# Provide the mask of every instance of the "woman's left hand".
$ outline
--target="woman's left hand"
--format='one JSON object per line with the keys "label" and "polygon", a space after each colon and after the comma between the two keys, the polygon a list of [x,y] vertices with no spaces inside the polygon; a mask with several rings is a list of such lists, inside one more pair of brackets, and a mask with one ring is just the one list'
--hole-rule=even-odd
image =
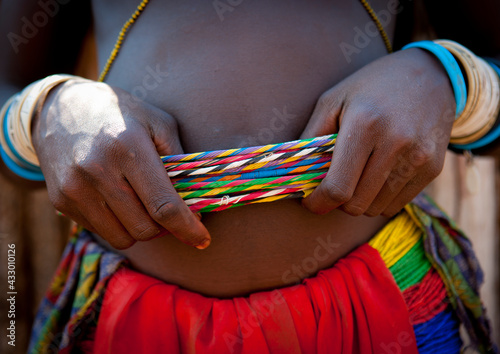
{"label": "woman's left hand", "polygon": [[337,208],[351,215],[391,216],[398,212],[431,182],[441,172],[455,114],[455,102],[452,88],[444,68],[431,54],[420,49],[408,49],[380,58],[354,73],[323,94],[318,101],[312,116],[301,137],[307,138],[339,132],[333,155],[331,166],[326,177],[311,195],[303,200],[303,204],[313,212],[323,214]]}

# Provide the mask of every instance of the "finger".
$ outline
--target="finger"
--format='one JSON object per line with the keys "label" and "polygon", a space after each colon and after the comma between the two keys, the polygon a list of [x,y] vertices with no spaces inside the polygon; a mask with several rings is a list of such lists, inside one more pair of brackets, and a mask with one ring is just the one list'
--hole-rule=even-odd
{"label": "finger", "polygon": [[155,238],[164,228],[157,224],[151,217],[138,197],[133,189],[127,181],[124,180],[117,183],[114,183],[112,187],[100,191],[109,207],[121,223],[132,237],[134,239],[138,241],[146,241]]}
{"label": "finger", "polygon": [[410,180],[404,187],[396,196],[386,208],[380,213],[385,216],[392,216],[399,212],[404,206],[410,202],[436,177],[432,174],[428,174],[427,177],[421,178],[416,177]]}
{"label": "finger", "polygon": [[424,187],[418,187],[409,183],[389,204],[380,214],[384,216],[391,217],[395,215],[403,209],[405,205],[412,201],[421,191]]}
{"label": "finger", "polygon": [[368,216],[377,216],[381,214],[386,208],[390,206],[394,199],[403,189],[409,180],[409,177],[402,177],[398,175],[393,172],[392,171],[384,185],[376,197],[368,208],[364,214]]}
{"label": "finger", "polygon": [[116,249],[125,249],[131,247],[136,241],[132,238],[124,227],[100,196],[95,197],[97,198],[92,198],[92,203],[87,202],[85,203],[81,203],[76,207],[80,206],[79,210],[83,210],[81,206],[85,204],[85,211],[81,211],[82,219],[91,225],[91,230],[106,240],[110,245]]}
{"label": "finger", "polygon": [[133,157],[129,158],[125,170],[125,177],[137,194],[152,219],[169,231],[176,237],[183,242],[201,249],[208,247],[210,240],[210,236],[207,230],[196,216],[190,211],[188,207],[175,190],[171,183],[153,144],[142,144],[141,149]]}
{"label": "finger", "polygon": [[156,115],[148,115],[148,123],[150,130],[150,135],[158,153],[162,156],[180,154],[184,153],[179,138],[178,126],[176,120],[168,114],[154,107]]}
{"label": "finger", "polygon": [[320,214],[324,214],[332,210],[349,201],[352,197],[365,166],[373,148],[373,144],[363,138],[362,130],[358,129],[353,129],[348,125],[344,125],[341,129],[333,153],[331,165],[326,177],[314,191],[308,197],[303,200],[303,205],[314,213]]}
{"label": "finger", "polygon": [[93,233],[97,233],[97,231],[83,216],[80,212],[74,211],[68,212],[64,212],[60,211],[64,216],[72,220],[77,224],[81,226],[87,230],[93,232]]}
{"label": "finger", "polygon": [[391,172],[394,167],[395,161],[388,159],[388,155],[386,149],[376,149],[371,155],[362,174],[359,182],[355,190],[351,199],[339,208],[351,216],[358,216],[365,213],[383,188]]}
{"label": "finger", "polygon": [[[70,175],[71,183],[64,183],[58,188],[49,188],[49,197],[55,208],[64,215],[90,231],[99,235],[108,241],[115,248],[122,249],[130,247],[135,241],[125,232],[121,224],[116,222],[116,217],[110,211],[103,200],[101,195],[88,185],[88,183],[74,175]],[[111,218],[109,223],[102,219],[107,217]],[[114,226],[118,226],[116,230],[112,230]]]}
{"label": "finger", "polygon": [[339,131],[340,121],[342,115],[344,96],[340,92],[340,90],[331,89],[323,94],[318,100],[312,115],[300,138],[303,139],[311,138],[335,133]]}
{"label": "finger", "polygon": [[398,163],[395,169],[391,173],[384,187],[368,210],[366,215],[373,216],[381,214],[387,216],[391,216],[398,212],[404,205],[410,201],[434,179],[440,172],[443,166],[444,152],[442,158],[435,155],[433,147],[428,148],[420,144],[412,147],[404,154],[398,154]]}

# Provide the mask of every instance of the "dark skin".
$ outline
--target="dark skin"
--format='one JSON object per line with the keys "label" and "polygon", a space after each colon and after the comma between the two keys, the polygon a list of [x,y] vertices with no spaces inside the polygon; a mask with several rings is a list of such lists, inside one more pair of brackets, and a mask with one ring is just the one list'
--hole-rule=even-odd
{"label": "dark skin", "polygon": [[[101,242],[123,251],[137,270],[206,295],[225,297],[288,285],[331,265],[370,238],[441,171],[456,105],[446,73],[433,56],[417,48],[388,55],[378,35],[348,62],[338,44],[353,41],[355,26],[362,28],[371,21],[359,2],[322,1],[244,2],[220,19],[210,2],[152,1],[133,27],[104,84],[77,79],[54,88],[35,119],[33,139],[47,183],[48,193],[57,209],[103,237]],[[340,132],[329,174],[316,191],[302,202],[296,200],[244,207],[203,216],[202,222],[192,214],[175,192],[157,156],[285,141]],[[51,72],[71,72],[62,66],[75,58],[81,32],[73,32],[72,42],[65,41],[55,25],[75,12],[80,15],[65,25],[76,28],[87,26],[93,15],[100,68],[111,50],[119,29],[138,3],[134,1],[93,2],[92,15],[85,4],[68,4],[30,43],[19,46],[19,54],[3,53],[0,68],[3,80],[0,90],[2,101],[28,83]],[[60,41],[66,44],[64,50],[53,54],[59,58],[55,64],[50,55],[35,62],[30,61],[39,48]],[[24,10],[11,9],[9,18],[1,21],[4,32],[15,31]],[[499,33],[483,48],[474,48],[478,54],[500,53]],[[498,3],[484,0],[483,14],[499,13]],[[371,1],[376,12],[388,8],[387,1]],[[300,267],[309,256],[318,261],[314,269]],[[385,27],[393,39],[396,16]],[[275,123],[276,110],[289,118]],[[429,9],[434,15],[445,9],[432,4]],[[165,229],[173,234],[150,240]],[[487,22],[487,18],[471,14],[471,20]],[[10,6],[24,9],[21,1]],[[143,97],[131,98],[129,91]],[[318,245],[331,245],[318,251]]]}

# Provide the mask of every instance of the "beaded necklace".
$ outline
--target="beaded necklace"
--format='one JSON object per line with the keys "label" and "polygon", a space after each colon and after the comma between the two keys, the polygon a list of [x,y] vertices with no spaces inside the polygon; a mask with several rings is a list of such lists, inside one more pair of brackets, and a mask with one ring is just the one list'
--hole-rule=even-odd
{"label": "beaded necklace", "polygon": [[[108,74],[110,69],[120,50],[126,36],[131,27],[143,12],[150,0],[142,0],[134,12],[122,27],[114,46],[100,75],[98,81],[103,82]],[[359,0],[376,26],[380,34],[389,53],[393,51],[391,43],[387,34],[375,12],[367,0]]]}

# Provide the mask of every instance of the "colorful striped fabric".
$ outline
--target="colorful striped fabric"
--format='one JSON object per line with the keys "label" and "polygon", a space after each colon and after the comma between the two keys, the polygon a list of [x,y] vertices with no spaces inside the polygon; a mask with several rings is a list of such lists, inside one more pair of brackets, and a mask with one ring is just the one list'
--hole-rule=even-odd
{"label": "colorful striped fabric", "polygon": [[447,297],[445,286],[439,275],[426,256],[423,243],[424,232],[415,222],[407,212],[401,214],[384,227],[368,244],[379,252],[386,265],[389,269],[402,293],[410,314],[410,321],[414,328],[418,348],[420,353],[459,353],[462,345],[459,332],[459,320],[454,314]]}
{"label": "colorful striped fabric", "polygon": [[[419,351],[423,353],[458,353],[462,344],[458,331],[459,323],[463,324],[470,338],[471,346],[481,352],[496,352],[491,340],[489,326],[479,296],[478,287],[482,280],[482,274],[469,242],[450,220],[427,197],[419,196],[389,223],[370,241],[369,245],[378,251],[401,291],[409,312],[410,321],[413,326]],[[122,267],[127,265],[126,259],[99,246],[88,231],[80,230],[77,236],[73,237],[65,250],[62,261],[46,297],[42,302],[33,327],[29,351],[35,353],[58,349],[62,352],[71,352],[77,348],[83,351],[92,347],[92,342],[107,281]]]}

